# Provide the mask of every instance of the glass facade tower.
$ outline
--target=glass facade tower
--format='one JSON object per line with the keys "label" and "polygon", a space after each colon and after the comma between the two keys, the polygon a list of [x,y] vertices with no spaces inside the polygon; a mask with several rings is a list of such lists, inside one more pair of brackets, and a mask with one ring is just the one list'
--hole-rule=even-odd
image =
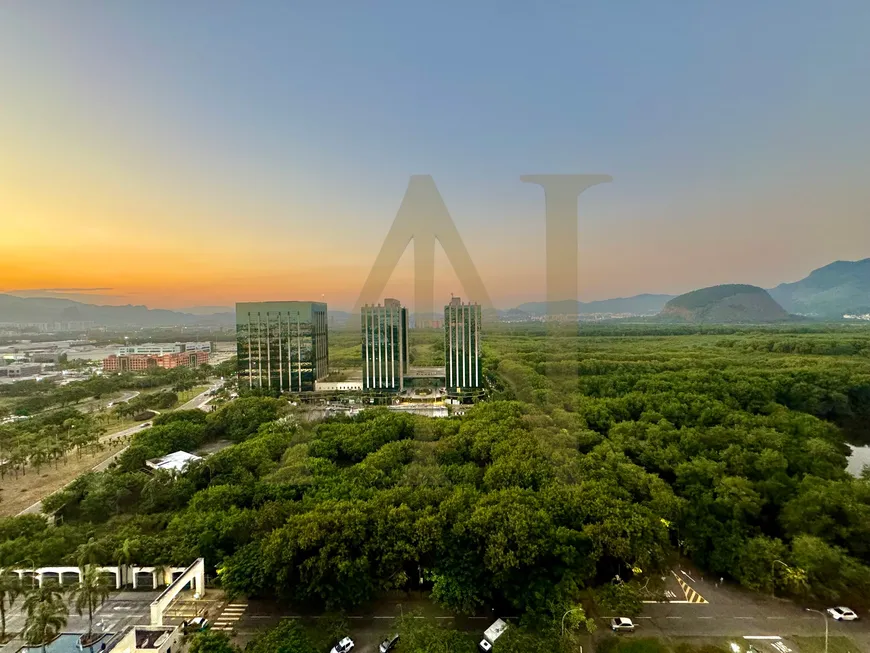
{"label": "glass facade tower", "polygon": [[384,305],[367,305],[362,307],[361,324],[362,337],[363,387],[367,390],[383,389],[400,391],[404,389],[404,377],[408,370],[408,312],[397,299],[385,299]]}
{"label": "glass facade tower", "polygon": [[327,307],[325,303],[313,302],[288,301],[284,302],[256,302],[236,303],[236,324],[239,389],[273,389],[290,392],[313,391],[315,382],[328,376]]}
{"label": "glass facade tower", "polygon": [[481,305],[472,303],[463,304],[459,297],[454,297],[444,310],[445,350],[446,381],[448,389],[478,388],[482,387],[480,342],[481,338]]}

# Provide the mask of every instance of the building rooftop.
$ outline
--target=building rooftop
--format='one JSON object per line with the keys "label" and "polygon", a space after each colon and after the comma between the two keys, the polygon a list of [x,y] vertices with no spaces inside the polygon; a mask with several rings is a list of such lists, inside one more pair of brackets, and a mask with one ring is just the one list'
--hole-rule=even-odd
{"label": "building rooftop", "polygon": [[156,649],[174,632],[174,627],[152,627],[146,628],[140,627],[136,627],[135,631],[136,649]]}
{"label": "building rooftop", "polygon": [[184,470],[190,463],[202,460],[202,457],[183,451],[176,451],[165,456],[158,458],[151,459],[146,461],[146,466],[152,469],[162,469],[179,472]]}

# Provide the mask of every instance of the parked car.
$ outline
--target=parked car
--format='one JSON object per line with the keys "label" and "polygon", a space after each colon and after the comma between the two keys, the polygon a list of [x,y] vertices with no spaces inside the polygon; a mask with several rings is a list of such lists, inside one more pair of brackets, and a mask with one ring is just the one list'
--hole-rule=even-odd
{"label": "parked car", "polygon": [[635,630],[636,626],[630,618],[619,617],[611,619],[611,627],[612,631],[617,632],[625,631],[626,632],[632,632]]}
{"label": "parked car", "polygon": [[140,425],[140,428],[146,428],[151,426],[151,422],[147,422]]}
{"label": "parked car", "polygon": [[380,644],[379,649],[379,653],[387,653],[394,648],[399,639],[399,634],[395,634],[392,636],[387,638]]}
{"label": "parked car", "polygon": [[349,653],[355,646],[353,641],[350,637],[345,637],[337,644],[331,649],[330,653]]}
{"label": "parked car", "polygon": [[186,633],[196,632],[207,629],[209,625],[208,620],[202,617],[196,617],[187,622],[183,623],[183,631]]}
{"label": "parked car", "polygon": [[859,617],[854,611],[846,607],[841,606],[837,607],[828,608],[827,611],[835,621],[850,621],[857,620]]}

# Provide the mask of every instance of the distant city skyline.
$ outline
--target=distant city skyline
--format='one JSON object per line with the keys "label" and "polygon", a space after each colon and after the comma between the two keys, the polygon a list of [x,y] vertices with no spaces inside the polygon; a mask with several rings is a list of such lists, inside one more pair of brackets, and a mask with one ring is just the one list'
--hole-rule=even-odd
{"label": "distant city skyline", "polygon": [[[521,182],[520,175],[543,173],[609,174],[615,181],[586,191],[579,201],[579,299],[586,301],[653,293],[677,294],[713,284],[747,283],[769,288],[835,261],[870,257],[870,169],[869,4],[847,0],[836,9],[808,0],[766,5],[605,5],[530,9],[526,4],[344,7],[296,6],[263,0],[250,7],[219,0],[202,7],[167,3],[70,3],[47,1],[0,5],[0,86],[3,90],[0,165],[0,291],[23,290],[101,304],[132,304],[174,309],[295,298],[326,302],[332,310],[351,310],[398,210],[410,175],[431,173],[495,307],[544,300],[544,205],[540,189]],[[382,295],[399,298],[414,311],[413,259],[409,247]],[[439,248],[436,253],[435,305],[467,295]]]}

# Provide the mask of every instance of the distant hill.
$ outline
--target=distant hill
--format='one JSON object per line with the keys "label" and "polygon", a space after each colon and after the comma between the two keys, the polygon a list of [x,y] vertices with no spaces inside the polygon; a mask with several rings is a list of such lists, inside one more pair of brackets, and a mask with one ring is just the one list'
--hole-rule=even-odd
{"label": "distant hill", "polygon": [[235,321],[234,313],[219,313],[207,315],[195,315],[181,312],[130,305],[116,306],[86,304],[66,299],[48,298],[24,298],[0,293],[0,322],[17,323],[48,323],[77,321],[92,322],[99,326],[138,326],[142,327],[203,325],[232,325]]}
{"label": "distant hill", "polygon": [[[557,313],[566,315],[577,314],[622,314],[645,315],[658,313],[669,300],[673,299],[675,295],[655,294],[643,294],[626,298],[618,298],[587,302],[573,302],[569,300],[554,303]],[[529,302],[520,305],[515,309],[531,315],[546,315],[548,311],[548,302]]]}
{"label": "distant hill", "polygon": [[797,282],[781,284],[769,291],[771,296],[786,309],[793,313],[839,318],[846,314],[859,314],[870,313],[870,258],[857,261],[838,261],[813,271],[805,278]]}
{"label": "distant hill", "polygon": [[789,314],[763,289],[755,286],[740,284],[728,284],[699,289],[679,296],[667,302],[659,315],[662,320],[698,323],[758,323],[782,321],[789,319]]}
{"label": "distant hill", "polygon": [[212,315],[224,313],[234,313],[236,309],[232,306],[195,306],[191,307],[185,307],[177,309],[179,312],[194,315]]}

